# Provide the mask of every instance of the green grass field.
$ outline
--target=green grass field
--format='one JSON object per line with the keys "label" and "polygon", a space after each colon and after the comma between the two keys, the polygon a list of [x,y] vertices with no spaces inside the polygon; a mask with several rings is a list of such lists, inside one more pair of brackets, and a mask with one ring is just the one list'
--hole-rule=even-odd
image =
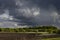
{"label": "green grass field", "polygon": [[51,38],[41,39],[44,40],[60,40],[60,36],[59,38]]}

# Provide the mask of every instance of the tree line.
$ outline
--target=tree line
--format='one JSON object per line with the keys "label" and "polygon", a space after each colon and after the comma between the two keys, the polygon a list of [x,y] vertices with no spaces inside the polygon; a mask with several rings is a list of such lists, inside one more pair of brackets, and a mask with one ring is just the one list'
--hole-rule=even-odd
{"label": "tree line", "polygon": [[60,29],[56,28],[58,27],[50,26],[36,26],[34,27],[22,28],[0,28],[0,32],[38,32],[36,33],[41,32],[48,32],[49,34],[56,33],[60,34]]}

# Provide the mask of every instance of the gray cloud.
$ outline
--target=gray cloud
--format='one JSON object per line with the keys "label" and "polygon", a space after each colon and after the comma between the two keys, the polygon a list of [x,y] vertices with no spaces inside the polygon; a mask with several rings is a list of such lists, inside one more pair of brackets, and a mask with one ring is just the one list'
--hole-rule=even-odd
{"label": "gray cloud", "polygon": [[[37,25],[35,24],[42,25],[58,25],[60,20],[59,16],[60,18],[59,14],[60,14],[59,10],[60,12],[60,5],[59,7],[60,1],[58,0],[0,0],[0,14],[4,14],[5,11],[3,10],[8,10],[9,11],[9,15],[15,17],[13,18],[18,19],[17,21],[19,23],[23,22],[24,23],[26,23],[28,25]],[[19,20],[22,20],[21,22],[20,21],[18,21]]]}

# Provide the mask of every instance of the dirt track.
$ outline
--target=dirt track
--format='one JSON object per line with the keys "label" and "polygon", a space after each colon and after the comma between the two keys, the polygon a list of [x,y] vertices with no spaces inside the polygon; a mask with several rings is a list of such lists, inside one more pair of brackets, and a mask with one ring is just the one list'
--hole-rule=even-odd
{"label": "dirt track", "polygon": [[43,35],[33,34],[29,33],[31,34],[25,33],[0,33],[0,40],[39,40],[43,38],[51,38],[56,37],[60,37],[60,35]]}

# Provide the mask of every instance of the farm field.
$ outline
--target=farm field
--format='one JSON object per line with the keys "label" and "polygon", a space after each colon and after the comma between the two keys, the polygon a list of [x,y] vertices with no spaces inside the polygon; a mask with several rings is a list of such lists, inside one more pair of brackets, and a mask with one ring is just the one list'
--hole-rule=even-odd
{"label": "farm field", "polygon": [[37,33],[38,34],[34,33],[13,33],[9,32],[11,33],[5,32],[7,33],[0,33],[0,40],[60,40],[60,35],[59,34],[53,35],[41,35]]}

